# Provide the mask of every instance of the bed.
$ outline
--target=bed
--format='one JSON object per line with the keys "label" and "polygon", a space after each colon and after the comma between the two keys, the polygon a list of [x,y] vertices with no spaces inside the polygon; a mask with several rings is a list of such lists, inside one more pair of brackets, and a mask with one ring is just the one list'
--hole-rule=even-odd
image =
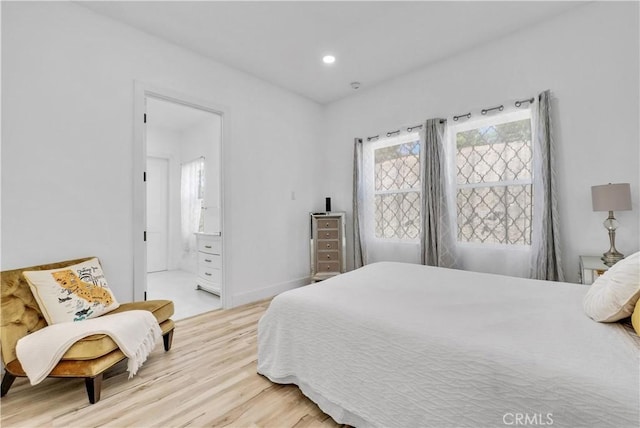
{"label": "bed", "polygon": [[496,426],[639,427],[639,345],[621,323],[596,323],[583,314],[582,299],[588,288],[580,284],[557,283],[392,262],[381,262],[276,296],[258,324],[258,372],[275,383],[298,385],[301,391],[337,422],[358,427],[492,427]]}

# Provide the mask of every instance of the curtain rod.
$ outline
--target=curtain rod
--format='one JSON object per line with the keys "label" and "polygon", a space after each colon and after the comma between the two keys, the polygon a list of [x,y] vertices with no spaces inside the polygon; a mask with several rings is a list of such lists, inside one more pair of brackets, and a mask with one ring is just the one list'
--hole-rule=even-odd
{"label": "curtain rod", "polygon": [[[423,126],[423,124],[417,124],[419,125],[415,125],[407,127],[406,130],[407,132],[411,132],[415,129],[424,127]],[[394,131],[390,131],[386,133],[386,137],[390,137],[393,135],[401,133],[401,129],[399,129]],[[367,141],[369,141],[380,138],[379,137],[379,135],[374,135],[376,136],[367,137]],[[443,119],[439,122],[442,123],[446,122],[446,119]]]}
{"label": "curtain rod", "polygon": [[[517,100],[514,104],[516,108],[520,108],[524,103],[532,104],[534,101],[534,96],[526,99],[521,100]],[[495,110],[502,111],[504,110],[504,105],[501,105],[493,107],[487,108],[481,110],[481,114],[485,115],[490,112]],[[462,118],[470,119],[472,116],[471,112],[453,116],[453,120],[457,121]],[[414,129],[423,127],[423,123],[418,125],[410,126],[406,128],[407,132],[412,132]],[[390,137],[401,132],[401,129],[393,131],[386,132],[386,137]],[[378,139],[380,135],[374,135],[376,136],[367,137],[367,141]],[[447,119],[442,119],[439,123],[445,123]]]}
{"label": "curtain rod", "polygon": [[[525,103],[533,104],[534,100],[534,96],[529,98],[515,101],[513,105],[517,108],[519,108]],[[504,105],[500,104],[502,105],[482,109],[480,114],[485,115],[490,112],[495,110],[502,111],[504,110]],[[453,121],[457,121],[462,118],[470,119],[472,116],[471,112],[467,113],[453,116]]]}

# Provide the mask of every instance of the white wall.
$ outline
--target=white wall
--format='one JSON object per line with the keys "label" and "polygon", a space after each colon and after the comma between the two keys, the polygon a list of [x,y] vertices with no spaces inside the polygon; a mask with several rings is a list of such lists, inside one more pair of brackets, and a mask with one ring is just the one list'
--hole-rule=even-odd
{"label": "white wall", "polygon": [[[2,2],[2,270],[89,255],[99,255],[118,300],[127,301],[133,298],[133,222],[133,153],[134,79],[227,107],[229,138],[225,143],[225,236],[226,277],[235,304],[275,294],[280,290],[300,284],[309,276],[308,247],[308,212],[319,199],[314,154],[320,142],[321,106],[258,79],[179,48],[68,2]],[[297,200],[290,200],[291,191],[296,191]]]}
{"label": "white wall", "polygon": [[[443,117],[501,103],[506,100],[532,96],[550,88],[557,98],[555,114],[562,252],[567,280],[577,281],[578,254],[600,254],[608,249],[608,239],[602,223],[607,213],[592,212],[590,186],[612,182],[630,182],[632,187],[633,211],[615,213],[621,224],[617,237],[617,248],[627,255],[639,249],[639,140],[639,43],[637,2],[587,4],[539,25],[443,61],[430,67],[396,79],[330,105],[327,110],[327,144],[323,170],[331,171],[323,181],[323,194],[334,197],[336,205],[350,207],[351,199],[353,138],[374,135],[406,125],[414,125],[432,117]],[[349,255],[353,243],[349,239]]]}

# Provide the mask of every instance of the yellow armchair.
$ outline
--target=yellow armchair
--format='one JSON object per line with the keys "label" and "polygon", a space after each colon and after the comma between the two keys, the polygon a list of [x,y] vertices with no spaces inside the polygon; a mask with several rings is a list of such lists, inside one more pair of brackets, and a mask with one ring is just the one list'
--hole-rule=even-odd
{"label": "yellow armchair", "polygon": [[[1,300],[0,313],[0,341],[2,360],[5,370],[1,385],[1,397],[6,395],[16,377],[22,377],[26,375],[16,356],[16,345],[19,339],[46,326],[47,324],[22,272],[27,271],[57,269],[83,262],[93,257],[85,258],[0,272],[1,280],[0,296]],[[118,346],[107,334],[95,334],[82,339],[69,348],[60,361],[50,373],[48,377],[57,377],[84,378],[89,401],[93,404],[100,400],[101,386],[104,372],[119,362],[126,358]],[[170,351],[175,324],[170,318],[174,312],[173,302],[169,300],[153,300],[121,304],[119,308],[109,313],[115,313],[130,310],[148,310],[155,316],[162,331],[165,351]]]}

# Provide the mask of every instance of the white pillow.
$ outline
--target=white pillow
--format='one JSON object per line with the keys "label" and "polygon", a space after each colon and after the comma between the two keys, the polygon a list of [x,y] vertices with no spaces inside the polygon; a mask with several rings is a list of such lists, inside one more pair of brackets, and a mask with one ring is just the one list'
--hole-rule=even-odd
{"label": "white pillow", "polygon": [[63,322],[78,321],[96,317],[116,309],[120,306],[109,288],[98,259],[94,258],[84,262],[66,267],[57,269],[37,271],[24,271],[23,274],[26,279],[35,298],[39,305],[44,317],[49,325]]}
{"label": "white pillow", "polygon": [[583,303],[585,313],[594,320],[600,322],[614,322],[629,316],[633,313],[634,307],[640,296],[640,252],[637,252],[618,262],[602,275],[596,279],[585,296]]}

